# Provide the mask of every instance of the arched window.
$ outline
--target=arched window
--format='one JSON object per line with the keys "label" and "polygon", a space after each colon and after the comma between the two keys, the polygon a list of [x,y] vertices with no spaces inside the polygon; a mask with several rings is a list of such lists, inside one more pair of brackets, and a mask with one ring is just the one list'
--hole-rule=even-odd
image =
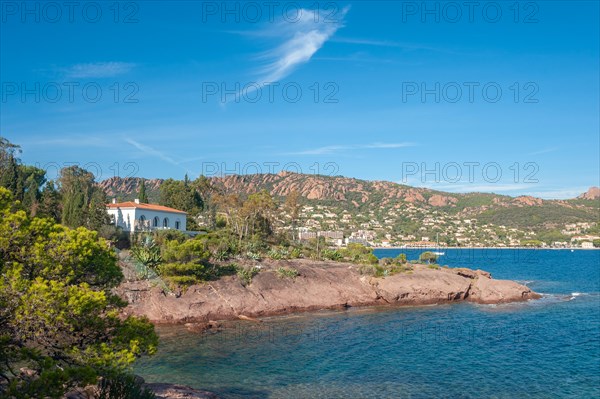
{"label": "arched window", "polygon": [[163,226],[164,228],[168,228],[169,226],[169,222],[168,218],[165,217],[163,221]]}
{"label": "arched window", "polygon": [[140,223],[143,224],[145,223],[146,219],[144,215],[141,215],[139,219]]}
{"label": "arched window", "polygon": [[158,227],[159,225],[159,218],[157,217],[156,216],[153,220],[153,227]]}
{"label": "arched window", "polygon": [[178,219],[175,223],[175,227],[178,231],[180,228],[180,222]]}

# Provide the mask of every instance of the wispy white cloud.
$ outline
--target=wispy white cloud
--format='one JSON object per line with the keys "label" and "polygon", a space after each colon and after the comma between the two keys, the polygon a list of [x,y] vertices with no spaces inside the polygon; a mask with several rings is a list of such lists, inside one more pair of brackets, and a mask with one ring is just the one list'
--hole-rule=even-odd
{"label": "wispy white cloud", "polygon": [[319,147],[317,148],[288,153],[285,155],[321,155],[337,153],[345,151],[352,151],[364,149],[389,149],[409,147],[415,146],[415,143],[369,143],[371,144],[348,145],[332,145]]}
{"label": "wispy white cloud", "polygon": [[293,21],[280,21],[258,32],[253,32],[249,35],[271,38],[279,42],[276,47],[257,56],[257,60],[262,61],[262,66],[257,69],[256,84],[246,89],[246,94],[250,94],[254,91],[287,77],[298,67],[310,61],[313,56],[343,25],[343,19],[349,8],[345,8],[337,15],[335,20],[328,19],[328,15],[321,10],[299,9],[298,20]]}
{"label": "wispy white cloud", "polygon": [[179,167],[179,163],[174,159],[163,152],[144,144],[138,142],[130,138],[126,138],[125,141],[147,155],[153,156],[171,164]]}
{"label": "wispy white cloud", "polygon": [[384,47],[399,48],[407,51],[424,50],[428,51],[452,54],[458,54],[454,49],[433,46],[424,44],[400,42],[387,40],[380,40],[356,38],[350,38],[338,37],[332,39],[332,42],[349,44],[369,46]]}
{"label": "wispy white cloud", "polygon": [[558,150],[558,148],[557,147],[554,147],[550,148],[546,148],[535,151],[528,154],[529,155],[539,155],[554,152]]}
{"label": "wispy white cloud", "polygon": [[340,37],[342,38],[337,38],[333,39],[334,42],[351,44],[368,45],[372,46],[389,47],[401,47],[401,44],[396,42],[391,41],[379,40],[362,39],[352,38],[346,38]]}
{"label": "wispy white cloud", "polygon": [[63,71],[68,78],[105,78],[112,77],[128,73],[137,65],[133,63],[119,62],[100,62],[96,63],[83,63],[74,65],[64,69]]}

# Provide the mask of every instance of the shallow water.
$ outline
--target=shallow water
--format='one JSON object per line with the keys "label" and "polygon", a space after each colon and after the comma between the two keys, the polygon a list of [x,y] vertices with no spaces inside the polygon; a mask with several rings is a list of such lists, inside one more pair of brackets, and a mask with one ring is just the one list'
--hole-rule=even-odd
{"label": "shallow water", "polygon": [[[440,262],[452,267],[461,266],[480,268],[491,272],[495,278],[519,280],[545,296],[540,300],[504,305],[477,305],[465,303],[426,307],[350,309],[346,311],[327,311],[268,319],[260,324],[241,322],[234,328],[214,335],[188,333],[183,327],[160,328],[162,339],[158,355],[140,362],[135,371],[150,381],[179,383],[214,391],[224,398],[587,398],[600,397],[600,251],[516,250],[446,250]],[[377,250],[377,256],[394,256],[405,251],[410,259],[417,258],[421,250]]]}

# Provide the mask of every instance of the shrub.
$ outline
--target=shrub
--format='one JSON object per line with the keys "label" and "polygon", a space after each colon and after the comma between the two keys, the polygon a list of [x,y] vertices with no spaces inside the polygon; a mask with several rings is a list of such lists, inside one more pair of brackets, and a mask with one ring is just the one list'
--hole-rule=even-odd
{"label": "shrub", "polygon": [[343,259],[343,258],[342,254],[338,251],[336,250],[326,249],[321,252],[321,255],[324,260],[325,259],[335,261],[339,261]]}
{"label": "shrub", "polygon": [[360,274],[367,275],[375,276],[377,272],[377,270],[375,266],[373,265],[361,265],[358,270]]}
{"label": "shrub", "polygon": [[160,252],[160,248],[155,244],[153,239],[149,236],[144,240],[143,240],[141,245],[136,245],[131,249],[131,253],[134,258],[145,266],[152,268],[156,268],[159,264],[163,262],[163,259]]}
{"label": "shrub", "polygon": [[214,260],[223,261],[229,259],[230,255],[228,250],[226,249],[218,249],[214,255],[212,256],[216,259]]}
{"label": "shrub", "polygon": [[134,376],[123,374],[102,378],[98,386],[99,390],[97,397],[97,399],[156,399],[156,395],[151,391],[143,387],[141,383]]}
{"label": "shrub", "polygon": [[378,264],[365,264],[360,266],[359,271],[361,274],[374,276],[375,277],[384,277],[393,275],[399,273],[406,272],[410,272],[413,268],[409,265],[400,265],[394,262],[390,263],[388,261]]}
{"label": "shrub", "polygon": [[128,233],[124,232],[122,228],[112,225],[104,225],[99,228],[98,233],[99,236],[111,242],[116,248],[121,249],[126,249],[131,247]]}
{"label": "shrub", "polygon": [[159,267],[159,274],[173,285],[185,287],[201,283],[206,278],[206,268],[204,265],[191,262],[187,263],[170,263],[164,264]]}
{"label": "shrub", "polygon": [[351,243],[343,250],[339,251],[343,258],[348,261],[361,264],[377,264],[379,260],[372,252],[372,249],[365,246],[361,244],[355,243]]}
{"label": "shrub", "polygon": [[385,257],[380,259],[379,260],[379,264],[383,266],[388,266],[393,264],[394,263],[394,259],[389,257]]}
{"label": "shrub", "polygon": [[271,259],[275,260],[288,259],[290,255],[288,250],[285,248],[274,248],[276,249],[271,249],[267,254],[267,256]]}
{"label": "shrub", "polygon": [[246,259],[257,261],[260,261],[261,259],[260,255],[257,253],[251,251],[247,251],[245,255]]}
{"label": "shrub", "polygon": [[436,263],[438,256],[433,253],[434,252],[427,251],[425,252],[424,252],[420,255],[419,259],[421,262],[432,263]]}
{"label": "shrub", "polygon": [[183,242],[173,241],[167,241],[163,248],[162,254],[165,262],[180,262],[184,263],[189,262],[203,262],[208,261],[210,254],[205,248],[204,244],[201,240],[191,239]]}
{"label": "shrub", "polygon": [[268,257],[273,260],[278,260],[282,259],[282,256],[280,252],[276,250],[272,249],[274,250],[270,250],[267,254]]}
{"label": "shrub", "polygon": [[172,285],[186,287],[208,281],[217,280],[223,276],[232,274],[236,271],[230,266],[220,266],[209,263],[188,262],[186,263],[169,263],[161,265],[158,270],[161,277],[169,281]]}
{"label": "shrub", "polygon": [[249,240],[245,242],[244,246],[244,250],[252,252],[259,253],[264,251],[268,249],[268,247],[263,238],[258,235],[254,234]]}
{"label": "shrub", "polygon": [[370,253],[364,257],[364,261],[368,264],[378,264],[379,260],[373,253]]}
{"label": "shrub", "polygon": [[292,279],[296,278],[299,274],[298,270],[294,268],[285,268],[281,267],[276,270],[276,272],[278,277],[281,278],[292,278]]}
{"label": "shrub", "polygon": [[297,248],[293,248],[290,252],[290,259],[297,259],[302,257],[302,253],[301,249]]}
{"label": "shrub", "polygon": [[237,268],[237,274],[243,286],[247,286],[251,284],[253,277],[257,275],[259,273],[260,269],[257,267],[253,267],[245,268],[240,266],[238,267]]}
{"label": "shrub", "polygon": [[399,264],[405,264],[407,263],[407,259],[406,254],[401,253],[395,258],[393,259]]}
{"label": "shrub", "polygon": [[170,229],[165,230],[157,230],[153,232],[155,242],[162,247],[166,242],[171,241],[176,241],[182,243],[190,238],[184,233],[178,230]]}

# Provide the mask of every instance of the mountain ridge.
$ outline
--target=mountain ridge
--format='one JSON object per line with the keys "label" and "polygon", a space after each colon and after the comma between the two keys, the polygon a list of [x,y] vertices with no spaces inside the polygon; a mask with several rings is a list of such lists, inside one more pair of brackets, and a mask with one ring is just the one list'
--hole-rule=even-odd
{"label": "mountain ridge", "polygon": [[[410,203],[417,202],[427,202],[433,206],[447,206],[457,202],[457,198],[479,195],[503,199],[510,199],[525,205],[539,205],[545,202],[564,202],[577,199],[590,200],[600,199],[600,188],[592,186],[587,191],[572,199],[544,199],[529,195],[513,196],[502,194],[475,191],[463,193],[454,193],[422,187],[415,187],[385,180],[368,180],[349,177],[306,174],[302,174],[291,172],[280,172],[276,174],[227,175],[220,177],[207,178],[216,186],[229,191],[235,190],[240,193],[249,194],[266,188],[272,195],[284,197],[294,189],[298,191],[302,197],[311,200],[319,200],[330,199],[343,201],[350,200],[345,194],[352,192],[360,193],[368,196],[369,192],[365,191],[365,186],[374,191],[385,189],[394,192],[389,196]],[[99,185],[104,189],[108,196],[130,196],[137,191],[139,182],[143,179],[146,184],[146,189],[151,192],[159,190],[160,184],[167,179],[153,178],[149,179],[136,177],[111,177],[100,182]],[[364,197],[362,202],[366,202],[366,197]]]}

